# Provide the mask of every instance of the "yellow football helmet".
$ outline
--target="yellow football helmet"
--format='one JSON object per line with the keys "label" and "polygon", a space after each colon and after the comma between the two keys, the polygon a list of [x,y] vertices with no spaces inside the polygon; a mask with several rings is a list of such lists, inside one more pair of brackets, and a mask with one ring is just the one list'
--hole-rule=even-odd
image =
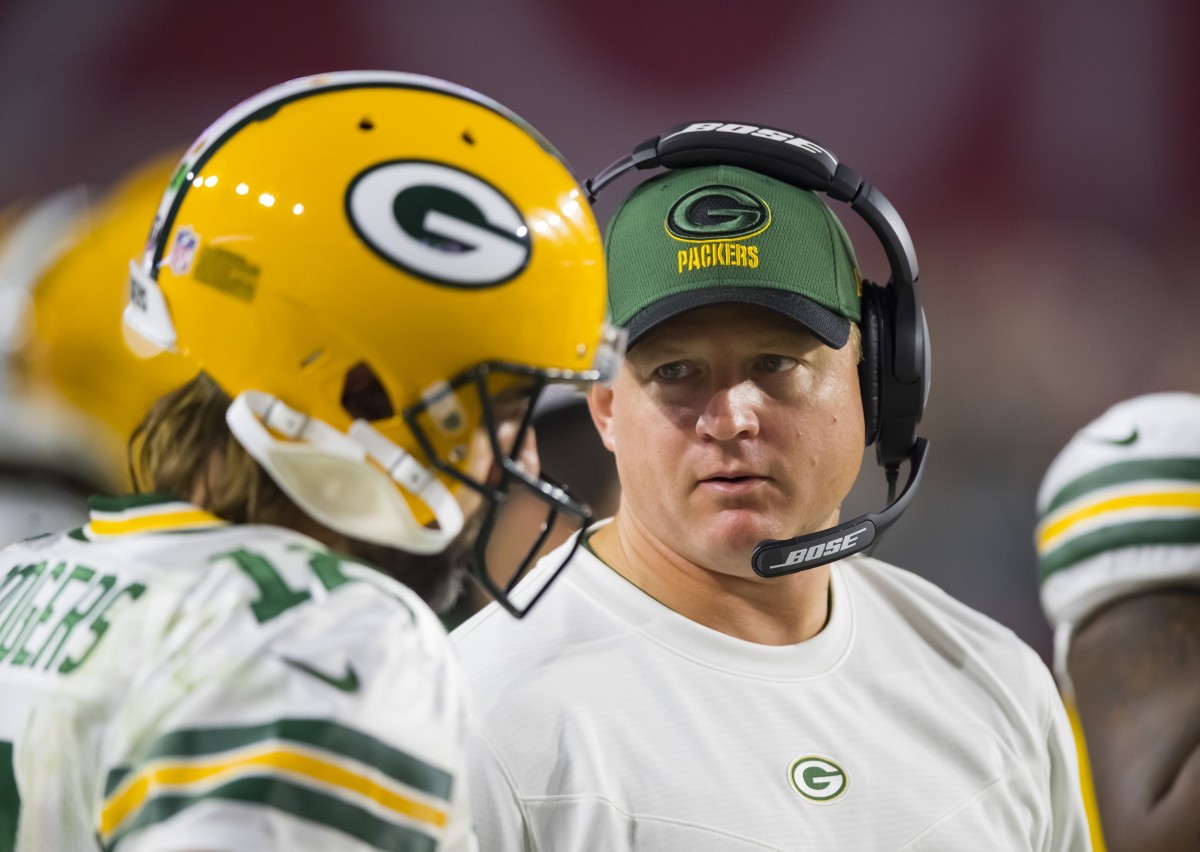
{"label": "yellow football helmet", "polygon": [[184,360],[167,353],[146,361],[134,356],[125,343],[120,318],[126,302],[127,258],[145,245],[146,223],[157,208],[163,184],[173,171],[178,154],[141,166],[105,193],[79,185],[52,196],[14,216],[0,240],[0,302],[6,302],[7,331],[0,333],[0,348],[8,353],[0,379],[7,414],[0,450],[30,466],[72,477],[84,488],[117,491],[129,485],[125,446],[135,426],[157,398],[196,373]]}
{"label": "yellow football helmet", "polygon": [[[479,94],[433,78],[386,72],[344,72],[293,80],[247,100],[214,123],[187,152],[162,201],[144,257],[132,266],[127,325],[155,345],[180,351],[235,399],[227,418],[234,436],[308,515],[344,535],[417,553],[442,552],[464,525],[455,491],[470,487],[490,504],[475,552],[481,558],[498,507],[514,482],[537,493],[551,508],[587,520],[586,507],[515,460],[537,392],[551,381],[590,382],[615,368],[620,343],[607,332],[605,276],[601,237],[585,197],[556,151],[518,116]],[[486,427],[499,474],[481,478],[466,473],[467,447],[479,426]],[[523,413],[515,440],[501,442],[499,424],[515,404]],[[477,575],[511,611],[522,611],[488,580],[479,565]]]}

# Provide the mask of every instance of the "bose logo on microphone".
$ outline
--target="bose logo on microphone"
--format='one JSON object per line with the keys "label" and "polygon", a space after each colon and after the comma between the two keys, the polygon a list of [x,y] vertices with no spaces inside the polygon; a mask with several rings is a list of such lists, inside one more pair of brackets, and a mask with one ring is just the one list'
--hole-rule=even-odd
{"label": "bose logo on microphone", "polygon": [[828,158],[836,165],[836,157],[815,142],[788,132],[775,129],[744,124],[713,122],[700,122],[691,124],[670,136],[674,136],[682,133],[716,131],[756,137],[784,143]]}
{"label": "bose logo on microphone", "polygon": [[787,558],[784,562],[769,566],[768,570],[772,570],[799,565],[840,552],[852,549],[856,546],[859,537],[871,527],[864,526],[855,531],[806,548],[802,547],[789,553]]}

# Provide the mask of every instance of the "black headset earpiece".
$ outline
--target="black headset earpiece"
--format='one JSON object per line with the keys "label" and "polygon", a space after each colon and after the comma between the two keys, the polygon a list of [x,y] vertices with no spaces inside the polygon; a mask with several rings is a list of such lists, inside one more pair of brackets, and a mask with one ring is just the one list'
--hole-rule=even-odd
{"label": "black headset earpiece", "polygon": [[[863,281],[861,333],[864,358],[860,365],[866,444],[876,444],[878,462],[884,467],[889,485],[888,505],[881,513],[865,515],[835,528],[782,541],[763,541],[752,556],[754,570],[762,576],[777,576],[821,565],[867,548],[905,510],[919,482],[928,441],[916,435],[928,394],[930,364],[927,327],[917,288],[918,266],[909,232],[888,199],[824,147],[802,136],[770,127],[739,123],[699,122],[678,125],[644,142],[584,184],[591,202],[609,184],[629,171],[662,168],[674,169],[723,164],[743,167],[848,204],[869,226],[882,243],[891,271],[886,287]],[[893,492],[900,463],[910,461],[909,479],[898,497]]]}
{"label": "black headset earpiece", "polygon": [[864,417],[866,445],[875,444],[879,437],[880,425],[881,387],[883,369],[881,365],[881,346],[886,346],[884,323],[881,313],[885,311],[883,289],[869,282],[864,284],[861,302],[862,318],[859,325],[862,355],[858,370]]}

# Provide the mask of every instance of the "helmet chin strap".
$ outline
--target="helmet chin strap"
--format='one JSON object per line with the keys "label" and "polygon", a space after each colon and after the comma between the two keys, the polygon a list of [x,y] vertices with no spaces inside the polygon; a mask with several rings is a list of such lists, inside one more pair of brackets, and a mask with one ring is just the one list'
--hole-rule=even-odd
{"label": "helmet chin strap", "polygon": [[[238,442],[264,468],[280,488],[310,517],[331,529],[354,538],[419,554],[442,553],[464,526],[462,508],[441,480],[412,456],[362,420],[356,420],[346,433],[293,409],[271,395],[256,391],[245,391],[237,395],[226,414],[227,423]],[[436,530],[419,523],[397,486],[429,507],[437,522]]]}

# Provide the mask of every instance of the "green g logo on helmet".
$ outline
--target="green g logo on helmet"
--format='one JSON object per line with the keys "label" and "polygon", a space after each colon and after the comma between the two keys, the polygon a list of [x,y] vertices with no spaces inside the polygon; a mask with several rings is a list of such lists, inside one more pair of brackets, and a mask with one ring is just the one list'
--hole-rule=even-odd
{"label": "green g logo on helmet", "polygon": [[771,224],[771,212],[765,201],[744,190],[725,185],[711,185],[692,190],[679,199],[669,210],[666,221],[667,232],[674,238],[683,241],[743,239],[763,232]]}
{"label": "green g logo on helmet", "polygon": [[375,253],[388,262],[428,282],[455,287],[491,287],[510,281],[527,267],[532,251],[531,231],[514,203],[490,183],[471,173],[451,165],[421,160],[399,160],[372,165],[355,177],[347,193],[345,203],[347,215],[354,230]]}

